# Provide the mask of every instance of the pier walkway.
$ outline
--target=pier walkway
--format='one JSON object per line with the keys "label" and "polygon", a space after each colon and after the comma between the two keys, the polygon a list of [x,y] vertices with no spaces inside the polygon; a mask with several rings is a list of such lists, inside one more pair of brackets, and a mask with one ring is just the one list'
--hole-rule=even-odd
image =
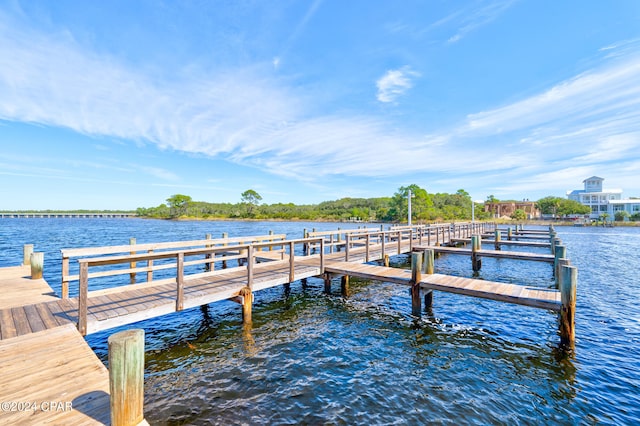
{"label": "pier walkway", "polygon": [[[71,402],[68,411],[45,412],[41,409],[28,413],[19,410],[0,413],[0,424],[6,421],[36,424],[47,422],[69,424],[108,423],[108,372],[83,339],[84,335],[223,300],[234,300],[242,305],[243,319],[250,322],[254,292],[312,277],[322,276],[330,289],[331,275],[354,276],[406,285],[412,287],[412,303],[420,292],[429,293],[434,290],[507,302],[560,312],[571,310],[569,326],[573,334],[573,311],[575,307],[575,284],[573,288],[573,307],[567,303],[559,290],[449,276],[435,273],[421,275],[414,264],[412,271],[388,267],[390,256],[412,252],[412,263],[417,252],[472,253],[467,249],[445,246],[470,237],[477,239],[495,229],[494,225],[484,223],[392,228],[388,231],[367,229],[305,233],[306,238],[287,241],[283,235],[213,239],[184,242],[63,250],[62,280],[64,296],[56,297],[44,280],[29,280],[27,267],[0,268],[0,385],[2,400],[25,401],[29,400]],[[475,250],[476,255],[551,262],[554,256],[493,250]],[[130,283],[90,290],[89,280],[117,275],[127,277]],[[78,282],[78,297],[68,297],[68,285]],[[77,261],[78,273],[70,274],[69,267],[72,258]],[[147,277],[147,282],[137,283],[136,276]],[[385,266],[369,264],[380,260]]]}

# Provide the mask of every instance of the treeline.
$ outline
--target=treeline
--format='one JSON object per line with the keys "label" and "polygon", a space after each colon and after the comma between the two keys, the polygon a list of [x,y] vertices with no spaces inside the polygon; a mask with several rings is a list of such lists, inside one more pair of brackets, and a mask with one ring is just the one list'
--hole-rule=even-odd
{"label": "treeline", "polygon": [[[241,194],[241,201],[237,203],[212,203],[192,200],[189,196],[177,194],[167,199],[167,203],[152,208],[137,208],[137,214],[142,217],[161,218],[246,219],[316,220],[339,221],[357,220],[368,221],[402,222],[407,220],[408,212],[407,194],[412,193],[412,221],[419,222],[458,220],[471,220],[472,200],[467,192],[461,189],[454,194],[442,193],[429,193],[415,184],[400,188],[392,197],[366,198],[346,198],[307,205],[298,205],[290,203],[260,204],[261,196],[253,190],[248,190]],[[479,219],[488,218],[490,214],[483,212],[483,205],[475,205],[475,218]]]}

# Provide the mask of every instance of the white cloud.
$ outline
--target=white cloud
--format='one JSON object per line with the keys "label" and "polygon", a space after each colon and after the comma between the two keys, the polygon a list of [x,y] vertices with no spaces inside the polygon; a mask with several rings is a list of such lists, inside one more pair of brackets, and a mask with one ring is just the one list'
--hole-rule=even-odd
{"label": "white cloud", "polygon": [[376,86],[378,90],[377,94],[377,98],[380,102],[387,103],[396,101],[396,99],[404,94],[413,87],[413,80],[421,75],[417,72],[412,70],[407,65],[399,69],[387,71],[381,78],[376,81]]}
{"label": "white cloud", "polygon": [[[640,56],[626,44],[624,55],[609,55],[600,67],[572,78],[538,94],[504,106],[470,115],[457,126],[436,130],[427,136],[395,128],[394,124],[374,115],[336,114],[315,115],[311,101],[280,81],[264,77],[274,64],[228,71],[186,72],[170,81],[162,81],[113,58],[89,52],[68,37],[42,33],[9,23],[0,15],[0,119],[64,127],[82,133],[155,144],[162,148],[214,156],[295,179],[319,181],[329,175],[376,177],[400,176],[410,173],[437,174],[439,178],[476,173],[501,176],[500,182],[526,183],[525,174],[536,173],[542,178],[531,181],[531,185],[558,185],[550,170],[574,170],[568,176],[599,174],[598,162],[624,159],[637,160],[640,129]],[[388,71],[378,82],[378,101],[393,102],[411,88],[419,74],[408,67]],[[164,180],[178,180],[177,176],[166,170],[146,170]]]}

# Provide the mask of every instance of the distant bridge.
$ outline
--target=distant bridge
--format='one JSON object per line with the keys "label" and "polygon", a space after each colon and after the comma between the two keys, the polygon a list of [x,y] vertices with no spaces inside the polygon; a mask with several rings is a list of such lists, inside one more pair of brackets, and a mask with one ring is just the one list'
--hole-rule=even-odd
{"label": "distant bridge", "polygon": [[127,218],[136,217],[136,213],[124,213],[102,212],[62,212],[58,213],[42,212],[0,212],[0,219],[5,218]]}

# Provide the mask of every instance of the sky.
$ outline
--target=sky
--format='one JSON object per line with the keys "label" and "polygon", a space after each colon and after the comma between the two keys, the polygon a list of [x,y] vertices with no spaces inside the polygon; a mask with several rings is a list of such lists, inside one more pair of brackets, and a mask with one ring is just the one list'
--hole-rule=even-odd
{"label": "sky", "polygon": [[157,206],[174,194],[186,194],[198,201],[239,203],[243,190],[254,189],[266,203],[312,204],[345,197],[390,197],[402,186],[416,184],[431,193],[466,190],[473,199],[537,199],[550,195],[563,197],[568,190],[583,189],[583,180],[594,175],[604,178],[604,189],[622,189],[625,197],[640,196],[640,2],[636,0],[456,0],[311,0],[271,1],[231,0],[137,1],[0,0],[0,210],[53,209],[129,209]]}

